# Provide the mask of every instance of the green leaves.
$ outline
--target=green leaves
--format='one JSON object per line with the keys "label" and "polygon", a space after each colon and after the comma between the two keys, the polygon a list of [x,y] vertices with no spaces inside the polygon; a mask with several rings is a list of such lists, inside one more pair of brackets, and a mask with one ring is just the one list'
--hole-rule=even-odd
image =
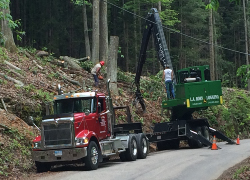
{"label": "green leaves", "polygon": [[83,0],[71,0],[71,2],[78,6],[83,6],[84,4],[89,5],[90,5],[92,4],[87,1]]}
{"label": "green leaves", "polygon": [[[211,0],[211,4],[210,2],[206,7],[206,9],[212,9],[216,11],[218,10],[219,6],[219,0]],[[229,0],[229,2],[237,2],[235,3],[239,4],[240,0]]]}
{"label": "green leaves", "polygon": [[236,72],[237,77],[242,77],[242,81],[244,84],[246,88],[248,84],[248,80],[250,79],[250,73],[249,68],[250,70],[250,65],[242,65],[242,66],[238,68],[237,73]]}

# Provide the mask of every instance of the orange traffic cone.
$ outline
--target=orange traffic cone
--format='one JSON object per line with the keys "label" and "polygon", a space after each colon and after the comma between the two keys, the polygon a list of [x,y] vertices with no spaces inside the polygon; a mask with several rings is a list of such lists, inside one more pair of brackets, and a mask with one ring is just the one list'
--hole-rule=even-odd
{"label": "orange traffic cone", "polygon": [[239,135],[238,134],[236,145],[240,145]]}
{"label": "orange traffic cone", "polygon": [[216,138],[214,134],[212,146],[211,150],[218,150],[218,148],[216,144]]}

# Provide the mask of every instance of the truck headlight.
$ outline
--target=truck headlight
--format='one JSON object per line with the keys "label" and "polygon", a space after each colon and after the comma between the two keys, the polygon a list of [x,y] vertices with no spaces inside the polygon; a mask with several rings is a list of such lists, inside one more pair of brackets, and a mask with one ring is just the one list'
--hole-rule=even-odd
{"label": "truck headlight", "polygon": [[83,137],[85,138],[76,138],[75,140],[76,146],[88,144],[89,140],[87,137]]}
{"label": "truck headlight", "polygon": [[32,148],[35,149],[40,149],[41,147],[41,141],[37,141],[39,142],[33,142],[32,144]]}

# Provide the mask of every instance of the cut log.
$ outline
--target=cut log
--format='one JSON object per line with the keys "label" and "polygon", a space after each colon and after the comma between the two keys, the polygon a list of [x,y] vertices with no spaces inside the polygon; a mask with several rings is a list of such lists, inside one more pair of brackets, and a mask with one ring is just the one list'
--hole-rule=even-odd
{"label": "cut log", "polygon": [[20,87],[24,86],[24,84],[20,81],[8,76],[3,73],[0,73],[0,76],[4,77],[6,79],[15,83],[16,83],[16,85]]}
{"label": "cut log", "polygon": [[10,67],[13,69],[18,70],[22,70],[9,62],[5,60],[4,62]]}
{"label": "cut log", "polygon": [[91,59],[90,58],[89,56],[86,57],[78,59],[75,60],[79,61],[83,61],[83,62]]}
{"label": "cut log", "polygon": [[26,78],[17,72],[13,70],[9,67],[9,71],[17,76],[22,79],[24,79]]}
{"label": "cut log", "polygon": [[77,70],[81,70],[82,69],[81,66],[78,65],[76,61],[71,58],[67,56],[60,56],[60,60],[61,59],[67,62],[70,67]]}
{"label": "cut log", "polygon": [[1,101],[4,108],[7,113],[8,111],[4,102],[3,98],[1,98]]}
{"label": "cut log", "polygon": [[32,59],[33,57],[26,51],[24,51],[24,53],[28,58]]}
{"label": "cut log", "polygon": [[64,68],[67,68],[68,67],[68,63],[65,61],[55,59],[52,61],[50,62],[58,66],[60,66]]}
{"label": "cut log", "polygon": [[64,76],[61,72],[60,74],[58,71],[56,72],[64,79],[70,82],[75,85],[81,86],[81,84],[77,81],[73,80],[69,78],[65,75]]}
{"label": "cut log", "polygon": [[42,70],[43,70],[43,66],[42,68],[34,59],[33,61],[38,68]]}
{"label": "cut log", "polygon": [[49,54],[49,53],[44,51],[40,51],[35,55],[38,57],[48,56]]}
{"label": "cut log", "polygon": [[[63,71],[65,71],[71,74],[76,74],[84,76],[86,76],[86,71],[83,70],[83,69],[80,71],[72,69],[63,69]],[[84,73],[85,71],[85,75]]]}

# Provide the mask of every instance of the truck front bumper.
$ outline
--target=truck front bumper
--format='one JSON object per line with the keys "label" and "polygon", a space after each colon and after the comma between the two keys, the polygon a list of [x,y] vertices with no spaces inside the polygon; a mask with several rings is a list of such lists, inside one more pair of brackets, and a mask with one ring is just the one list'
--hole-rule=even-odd
{"label": "truck front bumper", "polygon": [[87,156],[87,147],[85,147],[83,148],[66,149],[52,150],[32,151],[32,156],[34,161],[43,162],[57,162],[68,161],[72,161],[80,159]]}

